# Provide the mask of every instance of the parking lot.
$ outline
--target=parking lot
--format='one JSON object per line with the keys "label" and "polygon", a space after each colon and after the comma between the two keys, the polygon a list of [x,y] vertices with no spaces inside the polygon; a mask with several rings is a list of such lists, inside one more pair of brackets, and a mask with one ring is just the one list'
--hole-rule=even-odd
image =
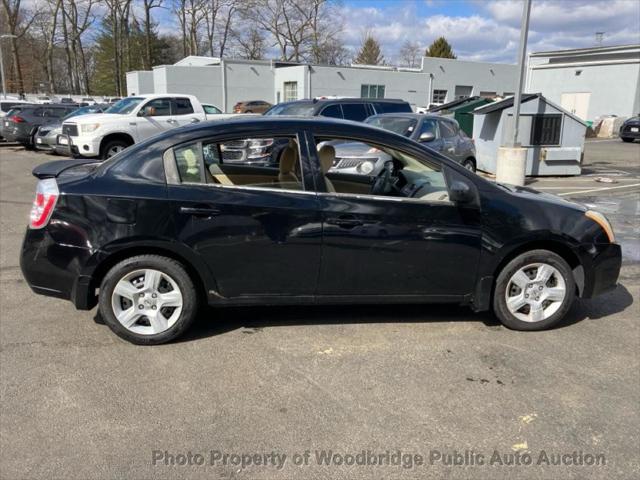
{"label": "parking lot", "polygon": [[70,303],[33,294],[23,280],[17,260],[36,181],[29,173],[34,166],[56,158],[9,145],[0,146],[0,430],[0,477],[9,479],[30,478],[100,479],[107,478],[229,478],[273,479],[316,478],[639,478],[640,314],[640,144],[596,139],[586,143],[584,176],[532,180],[529,186],[596,206],[610,218],[625,252],[619,288],[594,300],[577,301],[562,327],[546,332],[518,332],[505,329],[489,314],[474,314],[467,308],[444,306],[365,306],[208,309],[181,341],[158,347],[138,347],[120,340],[95,319],[96,311],[78,312]]}

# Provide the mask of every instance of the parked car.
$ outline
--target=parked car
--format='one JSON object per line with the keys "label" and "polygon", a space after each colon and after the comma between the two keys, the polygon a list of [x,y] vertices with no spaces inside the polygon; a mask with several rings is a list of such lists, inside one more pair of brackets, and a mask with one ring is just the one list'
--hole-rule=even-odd
{"label": "parked car", "polygon": [[41,104],[51,104],[52,102],[51,98],[48,96],[38,96],[36,100],[36,103]]}
{"label": "parked car", "polygon": [[104,112],[111,105],[107,104],[96,104],[79,108],[71,112],[59,121],[44,125],[39,127],[35,135],[34,140],[35,148],[39,150],[49,151],[56,154],[68,156],[71,154],[68,143],[67,138],[62,135],[62,123],[67,120],[82,115],[98,113]]}
{"label": "parked car", "polygon": [[194,95],[151,94],[125,98],[111,106],[105,113],[94,115],[86,115],[63,122],[62,133],[68,137],[72,153],[77,156],[105,159],[110,157],[130,146],[157,134],[166,132],[173,128],[203,121],[207,119],[202,105]]}
{"label": "parked car", "polygon": [[234,113],[263,113],[267,111],[272,105],[265,101],[257,100],[252,101],[245,101],[237,102],[234,107],[233,110]]}
{"label": "parked car", "polygon": [[[367,125],[329,119],[288,119],[268,117],[251,117],[204,123],[170,131],[138,144],[105,162],[66,160],[46,163],[33,170],[39,181],[19,261],[26,281],[35,293],[71,300],[79,310],[98,306],[102,320],[120,337],[137,344],[160,344],[178,337],[189,328],[202,304],[219,305],[445,302],[470,305],[475,312],[491,309],[508,328],[537,331],[559,324],[577,297],[589,298],[615,288],[621,265],[621,249],[605,216],[580,205],[528,188],[493,184],[442,155],[403,136]],[[372,178],[329,172],[335,151],[327,142],[337,138],[374,144],[392,158],[381,173]],[[277,168],[224,163],[221,145],[248,138],[287,138],[289,145]]]}
{"label": "parked car", "polygon": [[18,142],[27,148],[34,148],[36,130],[41,126],[57,122],[67,114],[77,109],[77,105],[34,105],[21,107],[19,112],[12,110],[11,114],[4,117],[2,121],[3,125],[2,131],[2,135],[7,141]]}
{"label": "parked car", "polygon": [[[405,136],[417,142],[422,143],[452,159],[471,171],[475,171],[476,167],[474,143],[459,127],[455,120],[435,115],[428,115],[409,113],[378,114],[368,118],[365,123]],[[384,152],[374,149],[360,142],[348,142],[338,141],[333,145],[336,150],[336,162],[333,168],[344,173],[361,174],[377,174],[384,168],[384,164],[389,158]]]}
{"label": "parked car", "polygon": [[626,120],[622,125],[620,129],[619,134],[620,138],[625,142],[631,142],[636,139],[640,139],[640,115],[633,117]]}
{"label": "parked car", "polygon": [[302,100],[279,103],[266,112],[266,116],[320,116],[343,119],[361,122],[371,116],[386,113],[412,113],[411,105],[404,100],[394,99],[373,99],[351,98],[330,98],[324,97],[311,100]]}
{"label": "parked car", "polygon": [[58,103],[63,104],[72,104],[77,103],[70,97],[61,97]]}
{"label": "parked car", "polygon": [[0,141],[7,141],[2,136],[2,132],[4,125],[3,118],[9,114],[10,111],[15,113],[19,112],[22,107],[27,106],[34,105],[31,103],[23,100],[15,99],[2,99],[0,102]]}

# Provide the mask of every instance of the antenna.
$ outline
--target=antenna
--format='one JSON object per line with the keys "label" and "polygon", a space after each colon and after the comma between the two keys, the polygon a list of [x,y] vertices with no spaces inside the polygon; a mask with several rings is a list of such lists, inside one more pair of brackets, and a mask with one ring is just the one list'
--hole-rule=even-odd
{"label": "antenna", "polygon": [[595,32],[595,41],[598,46],[602,46],[604,36],[606,32]]}

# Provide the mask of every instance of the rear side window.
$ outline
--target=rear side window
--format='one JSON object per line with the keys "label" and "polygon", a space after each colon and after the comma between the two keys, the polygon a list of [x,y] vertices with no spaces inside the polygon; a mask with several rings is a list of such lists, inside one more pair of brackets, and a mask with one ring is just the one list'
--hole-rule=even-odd
{"label": "rear side window", "polygon": [[443,138],[448,138],[455,137],[457,134],[457,129],[453,123],[446,121],[441,121],[440,123],[440,127],[441,133]]}
{"label": "rear side window", "polygon": [[405,102],[375,102],[372,104],[377,114],[384,113],[394,113],[405,112],[409,113],[412,112],[411,106]]}
{"label": "rear side window", "polygon": [[365,120],[369,115],[366,106],[366,104],[362,103],[356,104],[342,104],[342,108],[345,119],[360,122]]}
{"label": "rear side window", "polygon": [[222,113],[217,107],[210,105],[203,105],[203,108],[206,114],[220,114]]}
{"label": "rear side window", "polygon": [[343,118],[342,110],[339,104],[333,104],[335,105],[330,105],[326,107],[321,111],[320,115],[325,117],[336,118]]}
{"label": "rear side window", "polygon": [[188,98],[175,98],[174,101],[174,109],[173,114],[178,115],[182,115],[194,113],[193,106]]}

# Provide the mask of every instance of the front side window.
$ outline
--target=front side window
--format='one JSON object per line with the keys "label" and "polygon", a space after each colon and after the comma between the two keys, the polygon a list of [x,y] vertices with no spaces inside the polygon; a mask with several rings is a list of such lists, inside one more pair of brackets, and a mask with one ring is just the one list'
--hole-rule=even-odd
{"label": "front side window", "polygon": [[193,106],[188,98],[175,98],[174,101],[174,108],[173,115],[183,115],[195,113],[194,112]]}
{"label": "front side window", "polygon": [[440,124],[440,130],[443,138],[451,138],[456,136],[457,134],[457,128],[453,123],[446,121],[441,121]]}
{"label": "front side window", "polygon": [[196,142],[172,149],[180,182],[258,188],[299,191],[304,190],[302,178],[302,168],[299,144],[295,136],[268,137],[238,138],[221,142],[209,141]]}
{"label": "front side window", "polygon": [[395,133],[409,137],[413,132],[417,123],[416,119],[403,117],[384,116],[380,117],[369,117],[365,123],[394,132]]}
{"label": "front side window", "polygon": [[434,138],[438,138],[438,132],[437,121],[433,119],[427,119],[423,120],[420,131],[420,135],[427,134],[432,134]]}
{"label": "front side window", "polygon": [[386,146],[353,139],[317,137],[315,142],[317,155],[324,178],[327,192],[332,194],[363,195],[378,197],[387,197],[391,200],[409,200],[431,202],[448,202],[449,198],[444,174],[437,163],[432,163],[405,152]]}
{"label": "front side window", "polygon": [[149,101],[143,108],[146,117],[165,116],[171,116],[171,104],[170,99],[166,98],[160,98]]}

